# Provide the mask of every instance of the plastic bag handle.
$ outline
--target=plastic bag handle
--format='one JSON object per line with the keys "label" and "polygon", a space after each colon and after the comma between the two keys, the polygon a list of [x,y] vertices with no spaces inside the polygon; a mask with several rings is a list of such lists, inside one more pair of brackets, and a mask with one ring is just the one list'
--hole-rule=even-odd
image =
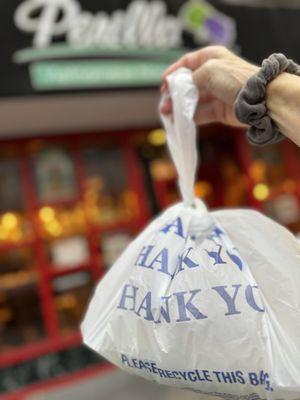
{"label": "plastic bag handle", "polygon": [[165,102],[165,97],[171,98],[174,112],[170,115],[160,115],[166,131],[167,143],[173,160],[177,170],[179,186],[183,201],[186,206],[195,206],[194,186],[197,163],[196,133],[196,127],[193,119],[199,98],[199,92],[192,79],[192,72],[186,68],[180,68],[167,77],[169,92],[161,99]]}

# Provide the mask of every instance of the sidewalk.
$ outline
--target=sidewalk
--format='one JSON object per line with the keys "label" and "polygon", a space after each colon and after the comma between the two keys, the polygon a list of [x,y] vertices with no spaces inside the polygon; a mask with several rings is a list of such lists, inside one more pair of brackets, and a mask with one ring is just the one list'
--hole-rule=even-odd
{"label": "sidewalk", "polygon": [[90,377],[78,381],[70,382],[66,385],[61,385],[57,388],[54,387],[47,391],[39,391],[26,397],[26,400],[209,400],[218,399],[215,397],[201,396],[188,392],[176,390],[154,384],[150,382],[132,376],[120,371],[114,371],[103,374],[97,374]]}

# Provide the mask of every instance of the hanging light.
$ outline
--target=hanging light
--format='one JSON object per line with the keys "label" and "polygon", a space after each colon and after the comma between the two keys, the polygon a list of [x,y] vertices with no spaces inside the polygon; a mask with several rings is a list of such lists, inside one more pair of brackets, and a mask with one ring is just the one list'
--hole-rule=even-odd
{"label": "hanging light", "polygon": [[5,230],[1,228],[0,229],[0,240],[7,240],[9,236],[9,233]]}
{"label": "hanging light", "polygon": [[249,174],[252,179],[255,183],[258,183],[264,181],[266,176],[266,163],[262,160],[255,160],[251,165],[249,169]]}
{"label": "hanging light", "polygon": [[267,199],[270,193],[270,189],[269,188],[266,184],[262,183],[258,183],[260,184],[255,185],[253,189],[253,195],[257,200],[262,201]]}
{"label": "hanging light", "polygon": [[48,206],[44,206],[46,207],[41,208],[39,212],[39,216],[42,221],[46,223],[52,221],[55,217],[55,213],[54,209]]}
{"label": "hanging light", "polygon": [[47,224],[46,228],[49,233],[54,236],[59,236],[62,232],[62,228],[58,221],[54,220]]}
{"label": "hanging light", "polygon": [[161,146],[165,144],[166,142],[166,138],[165,131],[161,129],[157,129],[150,131],[150,132],[148,136],[148,141],[151,145],[156,146]]}
{"label": "hanging light", "polygon": [[195,192],[198,197],[204,198],[212,194],[213,190],[211,183],[207,181],[197,181],[195,185]]}
{"label": "hanging light", "polygon": [[2,219],[2,224],[4,229],[7,230],[12,230],[16,228],[18,224],[18,220],[16,215],[10,212],[3,214],[1,221]]}

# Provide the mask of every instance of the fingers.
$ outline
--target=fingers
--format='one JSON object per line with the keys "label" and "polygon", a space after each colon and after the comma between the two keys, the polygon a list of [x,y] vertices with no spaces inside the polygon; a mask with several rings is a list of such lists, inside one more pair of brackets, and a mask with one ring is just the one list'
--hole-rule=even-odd
{"label": "fingers", "polygon": [[[224,107],[218,100],[211,95],[208,93],[202,96],[202,102],[199,102],[194,116],[194,120],[196,125],[200,126],[218,122],[228,124],[233,126],[242,127],[246,127],[246,125],[239,123],[232,115],[231,117],[226,114]],[[172,104],[170,100],[168,100],[167,104],[165,104],[160,107],[160,111],[164,114],[168,114],[172,113]]]}
{"label": "fingers", "polygon": [[[195,123],[200,126],[208,124],[213,122],[217,122],[214,101],[212,101],[207,103],[201,104],[199,102],[199,104],[196,110],[194,118]],[[168,115],[168,114],[172,113],[172,104],[170,100],[167,101],[167,102],[160,106],[160,112],[163,114]]]}
{"label": "fingers", "polygon": [[168,75],[176,70],[181,67],[185,67],[194,70],[200,67],[207,61],[211,59],[216,59],[224,57],[230,54],[229,50],[222,46],[208,46],[193,52],[188,53],[181,58],[177,61],[167,68],[163,75],[164,79]]}
{"label": "fingers", "polygon": [[185,55],[166,69],[163,75],[164,81],[167,76],[176,70],[181,67],[185,67],[190,69],[193,71],[198,68],[202,66],[205,62],[211,59],[217,59],[228,56],[232,53],[226,48],[222,46],[208,46],[198,50],[185,54]]}
{"label": "fingers", "polygon": [[167,115],[171,114],[173,110],[172,109],[172,103],[170,99],[169,99],[164,102],[165,103],[160,104],[160,105],[159,109],[160,113]]}
{"label": "fingers", "polygon": [[200,66],[206,59],[205,55],[206,53],[205,49],[204,49],[192,52],[186,54],[174,63],[169,66],[165,71],[163,74],[163,83],[161,87],[161,92],[165,91],[167,87],[167,79],[166,81],[167,76],[174,72],[178,69],[182,67],[185,67],[194,70]]}
{"label": "fingers", "polygon": [[[216,121],[214,108],[212,102],[204,104],[199,104],[197,108],[195,113],[194,120],[197,125],[204,125]],[[163,114],[168,115],[172,113],[172,102],[169,100],[162,105],[161,104],[159,111]]]}
{"label": "fingers", "polygon": [[193,69],[192,66],[196,63],[193,61],[196,56],[197,51],[196,51],[194,52],[193,52],[186,54],[174,63],[168,67],[165,71],[163,75],[163,79],[165,79],[168,75],[172,73],[178,69],[182,67],[187,67],[185,68]]}
{"label": "fingers", "polygon": [[185,67],[190,69],[193,70],[196,68],[196,61],[197,55],[195,54],[199,51],[194,51],[196,52],[189,53],[185,55],[177,61],[168,67],[163,74],[163,82],[161,91],[162,90],[166,90],[167,84],[167,79],[166,81],[167,76],[174,72],[178,69],[182,67]]}
{"label": "fingers", "polygon": [[[194,80],[199,88],[205,87],[205,83],[209,70],[209,66],[213,67],[213,61],[222,58],[230,56],[232,54],[229,50],[222,46],[209,46],[202,49],[189,53],[185,55],[166,69],[163,75],[163,82],[161,86],[161,94],[167,90],[167,76],[175,71],[181,67],[185,67],[191,69],[194,73]],[[199,70],[199,73],[196,72]]]}
{"label": "fingers", "polygon": [[211,101],[204,104],[199,104],[196,110],[194,118],[195,123],[199,126],[217,122],[225,124],[231,126],[242,128],[246,128],[248,126],[240,123],[236,118],[234,113],[222,102],[215,98]]}
{"label": "fingers", "polygon": [[215,122],[217,122],[216,113],[215,108],[216,110],[215,101],[211,101],[211,102],[204,104],[199,104],[199,105],[196,110],[194,118],[195,123],[200,126]]}
{"label": "fingers", "polygon": [[[204,91],[200,91],[199,107],[200,105],[204,105],[207,103],[211,102],[216,99],[215,98],[212,93],[206,90],[202,90]],[[160,113],[167,115],[172,113],[172,103],[171,99],[167,99],[165,102],[160,105],[159,109]]]}

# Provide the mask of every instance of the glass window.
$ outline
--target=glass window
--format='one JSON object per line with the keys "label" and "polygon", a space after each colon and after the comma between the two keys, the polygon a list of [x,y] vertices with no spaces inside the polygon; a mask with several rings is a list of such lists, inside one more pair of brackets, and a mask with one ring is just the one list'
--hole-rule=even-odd
{"label": "glass window", "polygon": [[112,232],[114,233],[109,233],[102,235],[101,239],[101,243],[102,257],[105,268],[110,268],[112,265],[122,253],[130,243],[132,240],[132,235],[128,233],[124,232]]}
{"label": "glass window", "polygon": [[17,211],[21,211],[24,209],[24,205],[21,181],[20,172],[20,165],[19,160],[13,159],[2,159],[0,162],[0,213],[4,213],[12,210]]}
{"label": "glass window", "polygon": [[121,150],[108,148],[104,149],[94,148],[90,148],[83,151],[83,155],[86,175],[85,188],[85,202],[87,214],[92,222],[101,224],[106,223],[113,223],[122,220],[130,219],[136,216],[138,211],[138,205],[136,196],[128,187],[126,176],[126,171]]}
{"label": "glass window", "polygon": [[222,154],[219,160],[220,166],[220,173],[222,181],[223,189],[223,202],[224,206],[229,207],[234,207],[245,206],[248,200],[247,195],[248,184],[248,180],[246,176],[242,173],[241,169],[235,158],[229,153],[225,154]]}
{"label": "glass window", "polygon": [[52,148],[47,148],[38,153],[34,157],[34,173],[37,193],[40,201],[46,202],[66,200],[74,197],[77,193],[77,186],[74,167],[72,159],[69,153],[65,149],[58,147],[54,147]]}
{"label": "glass window", "polygon": [[40,223],[41,233],[44,238],[48,239],[62,237],[71,236],[75,235],[79,233],[85,232],[86,227],[86,223],[84,211],[80,203],[74,206],[56,207],[45,206],[38,211],[38,215]]}
{"label": "glass window", "polygon": [[85,237],[79,236],[67,238],[65,239],[55,240],[49,243],[49,260],[51,264],[55,266],[56,269],[62,269],[76,267],[80,265],[88,263],[89,259],[89,250],[87,241]]}
{"label": "glass window", "polygon": [[34,342],[45,335],[40,307],[40,301],[38,293],[37,276],[34,264],[32,253],[28,248],[6,252],[0,252],[0,350],[4,351],[12,347]]}
{"label": "glass window", "polygon": [[10,211],[0,215],[0,242],[9,242],[16,243],[21,242],[25,240],[29,241],[32,237],[32,231],[31,224],[28,217],[24,214]]}
{"label": "glass window", "polygon": [[88,301],[90,297],[92,288],[93,286],[91,277],[88,272],[78,272],[72,274],[60,277],[54,279],[52,283],[55,299],[55,305],[58,317],[59,324],[59,328],[62,334],[67,334],[79,329],[79,325],[84,315]]}
{"label": "glass window", "polygon": [[24,212],[24,197],[22,187],[20,172],[20,165],[19,160],[13,159],[2,159],[0,162],[0,242],[18,242],[31,237],[31,225]]}
{"label": "glass window", "polygon": [[252,178],[255,182],[263,182],[269,185],[270,187],[274,187],[279,185],[286,179],[287,175],[285,164],[282,153],[282,146],[278,145],[274,145],[267,148],[257,148],[253,149],[253,161],[250,167],[250,174]]}

